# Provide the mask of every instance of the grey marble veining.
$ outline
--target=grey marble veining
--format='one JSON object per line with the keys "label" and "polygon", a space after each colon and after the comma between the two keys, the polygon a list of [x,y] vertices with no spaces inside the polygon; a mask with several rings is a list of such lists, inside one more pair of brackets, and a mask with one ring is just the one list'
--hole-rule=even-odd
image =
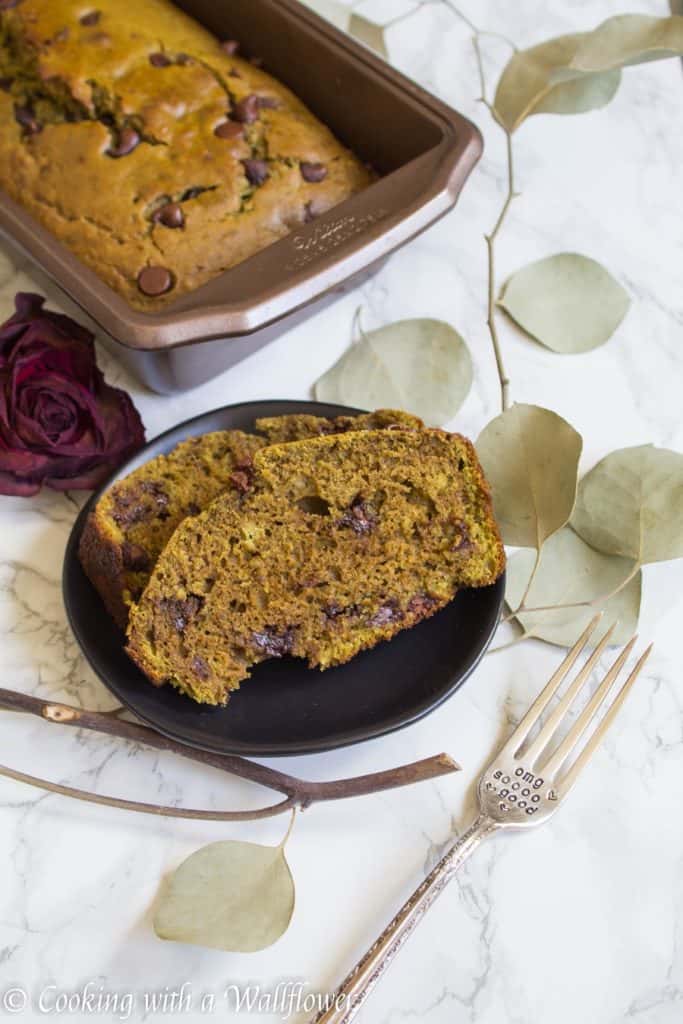
{"label": "grey marble veining", "polygon": [[[298,821],[288,849],[299,895],[292,928],[274,948],[258,955],[236,956],[162,943],[152,935],[150,911],[162,877],[198,846],[223,837],[277,843],[286,828],[285,820],[229,825],[166,821],[75,803],[0,779],[0,995],[16,985],[29,991],[33,1006],[22,1019],[45,1019],[37,1001],[46,988],[79,992],[86,983],[135,998],[129,1019],[157,1022],[170,1016],[148,1008],[144,997],[191,982],[191,1006],[174,1015],[181,1020],[229,1019],[222,996],[227,985],[253,983],[269,989],[282,979],[305,979],[313,990],[331,990],[473,812],[472,781],[560,656],[553,648],[530,643],[486,659],[471,681],[438,712],[405,732],[330,755],[277,762],[286,770],[319,779],[367,772],[447,749],[464,765],[464,773],[429,785],[309,810]],[[679,564],[646,569],[643,635],[656,641],[655,654],[609,741],[563,813],[537,833],[491,841],[468,866],[430,914],[360,1018],[364,1024],[678,1024],[683,1017],[683,813],[683,701],[681,687]],[[504,321],[500,328],[516,400],[544,404],[568,418],[585,436],[584,468],[616,447],[651,442],[683,450],[683,299],[679,169],[683,164],[683,75],[678,61],[630,69],[615,100],[607,109],[575,118],[534,117],[514,137],[519,191],[498,247],[499,280],[531,260],[563,250],[577,250],[602,261],[634,296],[628,318],[607,346],[579,357],[559,357],[530,342]],[[233,370],[190,394],[163,399],[141,390],[104,349],[100,359],[109,379],[131,390],[152,436],[179,420],[227,402],[269,397],[309,397],[311,384],[348,345],[354,310],[362,303],[367,328],[412,315],[444,317],[458,328],[472,347],[476,381],[456,425],[473,436],[498,412],[498,387],[485,324],[485,233],[495,220],[505,187],[504,142],[480,103],[469,29],[440,4],[432,2],[392,28],[387,39],[394,64],[477,121],[486,136],[486,152],[455,212],[393,258],[379,276]],[[0,658],[3,685],[104,710],[115,703],[82,661],[66,623],[60,596],[61,559],[69,530],[82,498],[45,492],[33,500],[0,498]],[[244,784],[129,744],[55,728],[15,715],[0,715],[0,763],[73,785],[145,800],[211,807],[245,806],[260,797]],[[554,34],[587,28],[623,9],[615,0],[461,0],[461,9],[481,25],[528,45]],[[37,270],[5,246],[0,251],[0,318],[8,314],[17,289],[37,288],[66,310],[74,311]],[[368,0],[361,9],[386,19],[411,8],[410,0]],[[493,38],[484,45],[491,90],[508,49]],[[665,0],[631,0],[628,10],[664,15]],[[215,994],[214,1013],[200,1011],[200,996]]]}

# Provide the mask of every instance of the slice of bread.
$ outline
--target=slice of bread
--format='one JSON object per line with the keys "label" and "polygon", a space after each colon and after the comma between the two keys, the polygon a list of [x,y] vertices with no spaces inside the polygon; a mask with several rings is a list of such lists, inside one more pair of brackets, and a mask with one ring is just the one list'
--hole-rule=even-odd
{"label": "slice of bread", "polygon": [[253,456],[265,444],[263,439],[238,431],[221,431],[187,439],[179,444],[167,455],[159,455],[107,490],[86,521],[79,545],[79,558],[86,574],[99,593],[109,614],[123,630],[126,626],[130,605],[140,597],[161,552],[176,528],[188,516],[196,515],[220,493],[228,491],[232,501],[237,504],[240,494],[248,489]]}
{"label": "slice of bread", "polygon": [[227,492],[228,500],[237,505],[249,485],[253,455],[266,444],[346,431],[397,427],[422,428],[422,421],[409,414],[388,409],[372,413],[333,419],[296,414],[257,420],[257,436],[234,430],[217,432],[187,439],[166,455],[159,455],[118,483],[103,495],[87,521],[79,546],[79,557],[86,574],[98,591],[109,613],[121,628],[125,629],[130,607],[142,594],[158,557],[178,525],[189,515],[197,515],[220,493]]}
{"label": "slice of bread", "polygon": [[220,705],[260,661],[290,654],[322,669],[339,663],[431,615],[451,600],[459,588],[492,584],[504,570],[505,552],[492,513],[490,495],[472,445],[467,439],[438,430],[357,432],[268,447],[255,454],[251,487],[238,508],[226,495],[218,497],[202,514],[181,524],[161,556],[144,594],[130,614],[127,651],[154,684],[171,683],[200,703]]}

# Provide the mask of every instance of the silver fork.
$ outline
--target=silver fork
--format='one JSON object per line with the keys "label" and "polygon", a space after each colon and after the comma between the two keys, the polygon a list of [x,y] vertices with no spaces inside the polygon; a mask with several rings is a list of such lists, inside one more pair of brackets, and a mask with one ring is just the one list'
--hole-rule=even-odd
{"label": "silver fork", "polygon": [[[520,830],[543,823],[557,810],[604,737],[650,654],[652,645],[645,651],[609,705],[607,699],[636,642],[636,636],[624,647],[581,712],[555,748],[546,752],[569,708],[588,679],[608,645],[615,627],[606,632],[533,738],[531,733],[589,641],[602,616],[598,615],[591,622],[478,781],[479,814],[473,824],[463,833],[399,911],[381,935],[350,973],[336,992],[327,998],[325,1006],[311,1024],[350,1024],[403,945],[460,867],[485,838],[500,830]],[[573,762],[565,768],[570,755],[603,706],[607,707],[603,717]]]}

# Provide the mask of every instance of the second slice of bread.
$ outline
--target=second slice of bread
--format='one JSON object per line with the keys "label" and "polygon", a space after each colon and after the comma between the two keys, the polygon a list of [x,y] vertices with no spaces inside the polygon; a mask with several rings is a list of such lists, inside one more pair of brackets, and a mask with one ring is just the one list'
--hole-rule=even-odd
{"label": "second slice of bread", "polygon": [[439,610],[453,598],[460,587],[491,585],[503,571],[505,555],[492,512],[489,492],[471,442],[440,431],[393,431],[345,434],[268,447],[255,454],[253,483],[240,508],[221,496],[200,515],[183,523],[164,550],[140,603],[131,610],[127,651],[154,684],[171,683],[201,703],[223,704],[259,661],[290,654],[323,669],[343,662]]}

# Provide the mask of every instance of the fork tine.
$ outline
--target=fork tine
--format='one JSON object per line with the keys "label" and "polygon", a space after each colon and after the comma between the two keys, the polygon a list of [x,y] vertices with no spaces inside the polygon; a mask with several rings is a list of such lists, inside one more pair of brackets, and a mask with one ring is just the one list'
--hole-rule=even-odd
{"label": "fork tine", "polygon": [[564,716],[566,712],[589,677],[608,644],[616,627],[616,621],[607,631],[577,675],[542,727],[537,736],[524,753],[524,759],[531,768],[547,745]]}
{"label": "fork tine", "polygon": [[603,613],[599,612],[591,621],[536,699],[525,714],[505,745],[504,749],[514,754],[518,751],[530,731],[585,647],[601,619]]}
{"label": "fork tine", "polygon": [[636,642],[637,637],[633,637],[623,649],[614,662],[590,700],[586,705],[567,734],[542,768],[544,775],[551,776],[559,769],[594,718],[599,709],[603,704],[620,673]]}
{"label": "fork tine", "polygon": [[580,753],[556,788],[561,796],[566,795],[575,783],[579,775],[603,740],[608,729],[614,720],[651,653],[654,645],[650,645],[640,658],[630,675],[617,694],[602,720]]}

